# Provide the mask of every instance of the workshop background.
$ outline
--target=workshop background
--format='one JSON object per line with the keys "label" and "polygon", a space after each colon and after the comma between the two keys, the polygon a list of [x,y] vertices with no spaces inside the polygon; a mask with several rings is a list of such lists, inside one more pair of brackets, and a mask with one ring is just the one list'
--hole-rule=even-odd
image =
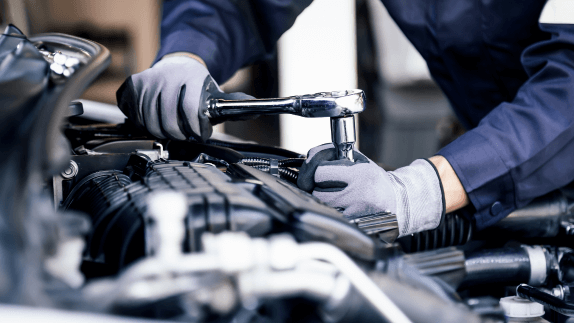
{"label": "workshop background", "polygon": [[[354,88],[364,89],[368,98],[367,108],[359,117],[359,149],[376,162],[393,167],[405,166],[414,159],[432,156],[440,147],[449,142],[464,131],[453,116],[447,100],[431,78],[425,62],[395,24],[379,0],[316,0],[300,16],[293,27],[279,41],[276,58],[243,69],[222,86],[226,91],[242,91],[259,98],[284,96]],[[82,98],[116,105],[115,92],[124,80],[131,74],[143,71],[152,64],[159,46],[159,28],[162,0],[0,0],[0,25],[15,24],[28,35],[47,32],[60,32],[75,35],[99,42],[109,48],[112,54],[112,64],[84,94]],[[331,141],[329,119],[306,119],[294,116],[266,116],[255,120],[243,122],[230,122],[218,127],[217,131],[266,145],[280,146],[302,153],[314,146]]]}

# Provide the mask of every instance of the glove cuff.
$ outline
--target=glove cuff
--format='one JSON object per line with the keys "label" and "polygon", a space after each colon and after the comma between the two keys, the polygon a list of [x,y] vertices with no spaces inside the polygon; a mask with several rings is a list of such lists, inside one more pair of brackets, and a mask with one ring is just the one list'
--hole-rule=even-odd
{"label": "glove cuff", "polygon": [[442,211],[441,218],[439,223],[439,227],[443,223],[445,218],[446,212],[446,206],[444,189],[440,175],[437,168],[436,167],[429,159],[425,158],[423,159],[430,164],[435,172],[439,182],[441,195],[442,197]]}
{"label": "glove cuff", "polygon": [[443,217],[445,205],[441,181],[434,167],[428,160],[422,159],[418,159],[406,167],[400,168],[392,172],[388,172],[395,193],[396,203],[396,214],[399,227],[399,237],[405,236],[414,233],[433,229],[437,227]]}

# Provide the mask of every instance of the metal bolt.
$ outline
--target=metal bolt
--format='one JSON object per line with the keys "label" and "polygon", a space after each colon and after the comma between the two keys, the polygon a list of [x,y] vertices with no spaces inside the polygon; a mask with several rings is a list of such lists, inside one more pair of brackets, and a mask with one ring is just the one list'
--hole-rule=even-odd
{"label": "metal bolt", "polygon": [[60,65],[65,65],[66,62],[68,58],[67,56],[61,53],[56,53],[54,56],[54,62]]}
{"label": "metal bolt", "polygon": [[565,295],[563,287],[560,285],[558,285],[558,286],[552,289],[550,294],[560,299],[564,300],[564,297]]}
{"label": "metal bolt", "polygon": [[76,162],[72,160],[69,165],[67,169],[62,172],[61,175],[64,179],[71,179],[75,177],[78,174],[79,168]]}

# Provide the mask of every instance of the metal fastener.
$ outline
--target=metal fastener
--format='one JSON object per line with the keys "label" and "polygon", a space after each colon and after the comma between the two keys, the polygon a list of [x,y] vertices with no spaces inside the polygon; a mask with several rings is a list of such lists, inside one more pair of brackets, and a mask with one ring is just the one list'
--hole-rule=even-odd
{"label": "metal fastener", "polygon": [[76,162],[72,160],[69,165],[67,169],[62,172],[61,175],[64,179],[71,179],[75,177],[78,174],[79,168]]}
{"label": "metal fastener", "polygon": [[66,62],[68,58],[67,56],[61,53],[55,53],[54,58],[54,62],[60,65],[65,65]]}

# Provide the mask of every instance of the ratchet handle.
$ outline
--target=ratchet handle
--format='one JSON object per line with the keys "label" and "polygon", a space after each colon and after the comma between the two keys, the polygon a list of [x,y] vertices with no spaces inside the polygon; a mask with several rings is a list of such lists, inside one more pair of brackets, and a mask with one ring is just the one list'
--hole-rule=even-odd
{"label": "ratchet handle", "polygon": [[326,117],[344,117],[359,113],[363,111],[365,107],[365,96],[363,90],[324,92],[313,94],[280,98],[264,99],[252,99],[232,100],[220,98],[211,98],[206,101],[205,115],[211,120],[216,120],[219,122],[229,120],[236,120],[241,117],[259,115],[291,114],[309,118]]}
{"label": "ratchet handle", "polygon": [[206,115],[210,120],[216,120],[219,122],[230,120],[236,120],[241,117],[248,116],[262,115],[293,114],[300,115],[301,110],[300,103],[298,100],[291,98],[282,98],[278,99],[262,99],[240,100],[210,99],[207,104]]}
{"label": "ratchet handle", "polygon": [[361,90],[324,92],[291,97],[267,99],[252,99],[232,100],[220,98],[209,98],[206,102],[205,114],[212,124],[233,120],[244,119],[250,116],[265,115],[288,114],[311,118],[324,117],[330,117],[332,140],[337,152],[337,158],[354,161],[354,155],[353,150],[356,140],[354,115],[361,112],[365,109],[365,93]]}

